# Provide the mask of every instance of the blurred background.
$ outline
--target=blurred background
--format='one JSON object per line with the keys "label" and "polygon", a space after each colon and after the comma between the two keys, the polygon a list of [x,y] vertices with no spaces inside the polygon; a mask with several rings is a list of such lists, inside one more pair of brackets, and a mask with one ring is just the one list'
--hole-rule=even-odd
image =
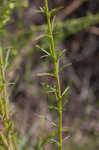
{"label": "blurred background", "polygon": [[[21,140],[18,141],[19,145],[19,150],[40,150],[38,147],[42,137],[44,137],[54,129],[48,120],[53,120],[56,122],[58,121],[57,113],[47,108],[51,105],[56,105],[55,99],[53,95],[47,94],[42,85],[44,83],[54,85],[56,81],[52,78],[44,77],[38,77],[37,74],[43,72],[51,72],[53,68],[52,62],[48,59],[42,57],[43,53],[36,46],[37,44],[46,49],[48,49],[48,38],[43,36],[47,31],[46,20],[45,16],[37,11],[44,5],[43,0],[1,0],[0,5],[0,42],[2,46],[5,57],[9,52],[9,61],[6,74],[8,81],[12,84],[9,84],[8,89],[9,96],[10,102],[10,106],[12,110],[13,119],[15,123],[15,127]],[[64,143],[64,150],[99,150],[99,65],[99,0],[52,0],[54,1],[48,0],[50,9],[62,6],[64,7],[59,11],[55,14],[54,23],[54,35],[56,46],[56,48],[61,50],[65,49],[67,50],[66,55],[62,57],[60,68],[62,69],[65,64],[73,64],[68,67],[64,68],[60,74],[62,91],[67,85],[70,80],[72,84],[68,97],[68,102],[64,111],[63,120],[63,125],[68,127],[69,130],[62,136],[67,137]],[[44,147],[49,150],[56,148],[54,146],[49,144]]]}

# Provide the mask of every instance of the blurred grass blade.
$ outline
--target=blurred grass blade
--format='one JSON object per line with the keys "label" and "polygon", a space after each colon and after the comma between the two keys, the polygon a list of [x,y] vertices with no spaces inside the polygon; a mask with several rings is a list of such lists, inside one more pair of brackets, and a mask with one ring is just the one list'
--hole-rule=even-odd
{"label": "blurred grass blade", "polygon": [[55,77],[54,73],[38,73],[37,76],[48,76]]}
{"label": "blurred grass blade", "polygon": [[8,60],[10,55],[11,49],[9,48],[6,55],[4,68],[5,72],[8,66]]}

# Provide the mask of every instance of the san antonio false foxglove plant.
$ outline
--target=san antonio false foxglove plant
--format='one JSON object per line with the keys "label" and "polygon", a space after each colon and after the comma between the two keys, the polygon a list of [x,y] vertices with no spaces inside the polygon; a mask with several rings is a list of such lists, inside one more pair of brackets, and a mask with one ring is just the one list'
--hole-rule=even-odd
{"label": "san antonio false foxglove plant", "polygon": [[[50,73],[41,73],[38,75],[43,76],[47,76],[54,77],[56,81],[56,85],[54,86],[57,88],[51,87],[51,85],[46,86],[49,88],[50,92],[54,93],[56,98],[57,105],[57,109],[55,106],[55,110],[59,111],[58,112],[58,127],[55,128],[57,128],[57,132],[56,134],[52,134],[52,136],[56,136],[54,135],[58,134],[58,141],[56,141],[56,142],[58,146],[59,150],[63,150],[63,137],[62,139],[63,129],[64,131],[62,124],[62,118],[63,114],[62,116],[63,110],[63,99],[68,93],[70,86],[66,87],[66,88],[63,92],[63,94],[61,90],[60,77],[60,61],[61,57],[65,54],[66,50],[60,51],[57,52],[56,47],[55,49],[55,44],[53,34],[53,29],[51,21],[51,17],[56,11],[60,9],[61,8],[49,10],[48,5],[48,4],[47,0],[44,0],[44,3],[45,7],[41,8],[40,7],[41,12],[45,14],[46,16],[48,28],[48,32],[46,36],[48,36],[49,40],[49,48],[50,50],[48,51],[38,46],[37,47],[41,49],[45,54],[44,57],[46,56],[47,57],[51,57],[52,59],[53,64],[54,68],[54,72]],[[50,136],[51,138],[51,133]]]}

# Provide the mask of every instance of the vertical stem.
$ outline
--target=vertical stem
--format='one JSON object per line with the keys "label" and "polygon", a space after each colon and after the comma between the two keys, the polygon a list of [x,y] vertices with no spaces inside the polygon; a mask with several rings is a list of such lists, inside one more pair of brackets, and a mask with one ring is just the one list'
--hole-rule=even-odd
{"label": "vertical stem", "polygon": [[2,51],[0,47],[0,61],[1,71],[2,83],[3,89],[2,87],[4,101],[4,110],[6,119],[8,120],[9,118],[7,107],[7,98],[6,85],[5,74],[4,69],[3,60]]}
{"label": "vertical stem", "polygon": [[48,27],[48,31],[50,42],[52,55],[53,59],[54,67],[54,71],[57,83],[57,88],[58,102],[57,106],[58,105],[59,120],[58,132],[59,142],[59,150],[62,150],[62,108],[61,93],[60,81],[59,72],[59,62],[58,62],[56,53],[55,48],[54,40],[53,36],[51,23],[50,18],[50,13],[48,9],[48,5],[47,0],[44,0],[45,6],[46,15]]}
{"label": "vertical stem", "polygon": [[4,112],[3,111],[3,106],[1,92],[0,95],[0,113],[2,116]]}
{"label": "vertical stem", "polygon": [[2,106],[2,110],[4,114],[5,119],[4,120],[4,124],[7,135],[8,134],[6,138],[7,138],[8,148],[8,150],[14,150],[12,144],[13,146],[11,136],[11,131],[8,131],[9,129],[8,121],[11,120],[9,112],[7,106],[7,96],[6,85],[5,72],[4,68],[3,59],[2,50],[0,46],[0,69],[2,84],[2,90],[0,95],[1,95],[0,99],[0,103]]}
{"label": "vertical stem", "polygon": [[59,104],[59,127],[58,131],[59,135],[59,150],[62,150],[62,104],[60,99]]}

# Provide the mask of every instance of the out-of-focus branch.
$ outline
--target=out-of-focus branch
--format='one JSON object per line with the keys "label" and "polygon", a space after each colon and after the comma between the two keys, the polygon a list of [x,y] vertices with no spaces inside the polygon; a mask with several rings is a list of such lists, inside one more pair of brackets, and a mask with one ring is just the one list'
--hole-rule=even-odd
{"label": "out-of-focus branch", "polygon": [[58,20],[62,21],[62,19],[63,21],[65,17],[66,18],[68,16],[78,8],[86,1],[88,0],[75,0],[67,7],[57,16]]}
{"label": "out-of-focus branch", "polygon": [[88,31],[91,33],[96,35],[99,36],[99,28],[94,26],[92,27],[90,27]]}
{"label": "out-of-focus branch", "polygon": [[[44,34],[40,34],[39,36],[38,34],[36,38],[31,40],[28,44],[21,49],[20,54],[13,62],[13,64],[15,64],[16,66],[16,63],[18,67],[23,61],[24,57],[35,44],[46,35]],[[15,71],[13,68],[15,66],[13,65],[12,64],[8,71],[8,75],[10,75],[10,77],[8,78],[12,79],[14,77]]]}

